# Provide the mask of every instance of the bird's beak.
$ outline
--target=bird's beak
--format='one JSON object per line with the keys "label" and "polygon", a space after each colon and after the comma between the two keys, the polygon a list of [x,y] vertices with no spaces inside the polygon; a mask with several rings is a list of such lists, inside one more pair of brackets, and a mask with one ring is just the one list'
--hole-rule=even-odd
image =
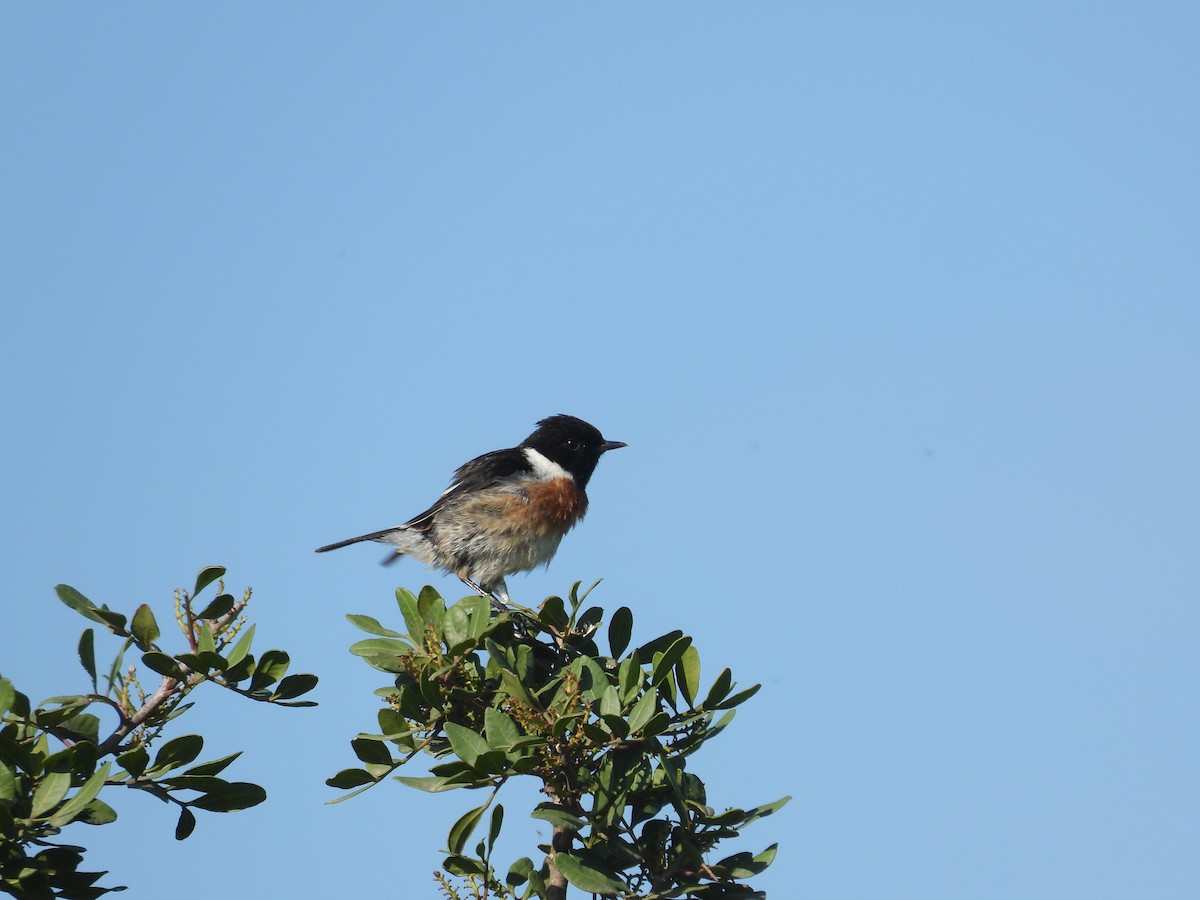
{"label": "bird's beak", "polygon": [[627,446],[626,443],[618,441],[605,441],[601,446],[601,453],[614,449],[622,448]]}

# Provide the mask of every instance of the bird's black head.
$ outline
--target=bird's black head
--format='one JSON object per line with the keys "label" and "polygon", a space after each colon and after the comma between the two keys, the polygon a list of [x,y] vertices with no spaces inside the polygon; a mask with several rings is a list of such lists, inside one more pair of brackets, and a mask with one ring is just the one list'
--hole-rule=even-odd
{"label": "bird's black head", "polygon": [[568,415],[560,414],[538,421],[538,428],[519,446],[536,450],[571,473],[579,487],[585,487],[595,469],[601,455],[609,450],[627,446],[622,442],[605,440],[599,430],[581,419]]}

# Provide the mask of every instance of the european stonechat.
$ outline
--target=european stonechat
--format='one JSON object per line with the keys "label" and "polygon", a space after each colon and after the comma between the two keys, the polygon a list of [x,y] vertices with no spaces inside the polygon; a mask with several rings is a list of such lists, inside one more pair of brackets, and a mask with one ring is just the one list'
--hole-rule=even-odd
{"label": "european stonechat", "polygon": [[390,544],[396,549],[384,563],[391,563],[405,555],[454,575],[478,593],[509,603],[505,576],[549,563],[566,533],[585,515],[589,500],[584,490],[603,453],[626,446],[624,442],[606,440],[594,426],[574,416],[556,415],[539,421],[537,429],[517,447],[494,451],[475,458],[458,469],[450,486],[429,509],[404,524],[319,547],[316,552],[324,552],[366,540]]}

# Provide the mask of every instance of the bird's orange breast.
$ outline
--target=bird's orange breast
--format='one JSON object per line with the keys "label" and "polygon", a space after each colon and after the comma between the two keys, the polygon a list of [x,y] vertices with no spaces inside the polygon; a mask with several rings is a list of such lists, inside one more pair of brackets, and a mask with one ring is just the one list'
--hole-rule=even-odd
{"label": "bird's orange breast", "polygon": [[524,526],[543,533],[566,533],[587,511],[587,495],[569,478],[557,478],[552,480],[530,482],[523,489],[529,501],[514,512],[514,519]]}

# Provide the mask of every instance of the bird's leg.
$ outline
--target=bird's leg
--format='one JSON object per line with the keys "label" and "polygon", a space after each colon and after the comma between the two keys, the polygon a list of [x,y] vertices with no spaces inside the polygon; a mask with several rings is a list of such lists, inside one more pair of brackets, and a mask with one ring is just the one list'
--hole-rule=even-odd
{"label": "bird's leg", "polygon": [[502,577],[495,584],[490,594],[493,607],[496,611],[502,613],[511,611],[510,604],[511,602],[507,590],[507,585]]}
{"label": "bird's leg", "polygon": [[459,575],[461,581],[474,591],[482,596],[489,597],[493,596],[490,591],[485,590],[477,583],[464,575]]}
{"label": "bird's leg", "polygon": [[468,577],[460,575],[460,580],[473,590],[482,596],[489,598],[494,609],[498,612],[507,612],[509,600],[504,580],[500,579],[496,588],[490,591],[485,589]]}
{"label": "bird's leg", "polygon": [[508,593],[505,580],[501,577],[495,584],[491,593],[494,598],[498,600],[506,607],[511,603]]}
{"label": "bird's leg", "polygon": [[491,595],[493,608],[498,612],[510,614],[515,636],[519,639],[523,639],[530,633],[524,618],[529,616],[531,611],[518,604],[513,604],[509,596],[505,580],[501,578],[494,583]]}

